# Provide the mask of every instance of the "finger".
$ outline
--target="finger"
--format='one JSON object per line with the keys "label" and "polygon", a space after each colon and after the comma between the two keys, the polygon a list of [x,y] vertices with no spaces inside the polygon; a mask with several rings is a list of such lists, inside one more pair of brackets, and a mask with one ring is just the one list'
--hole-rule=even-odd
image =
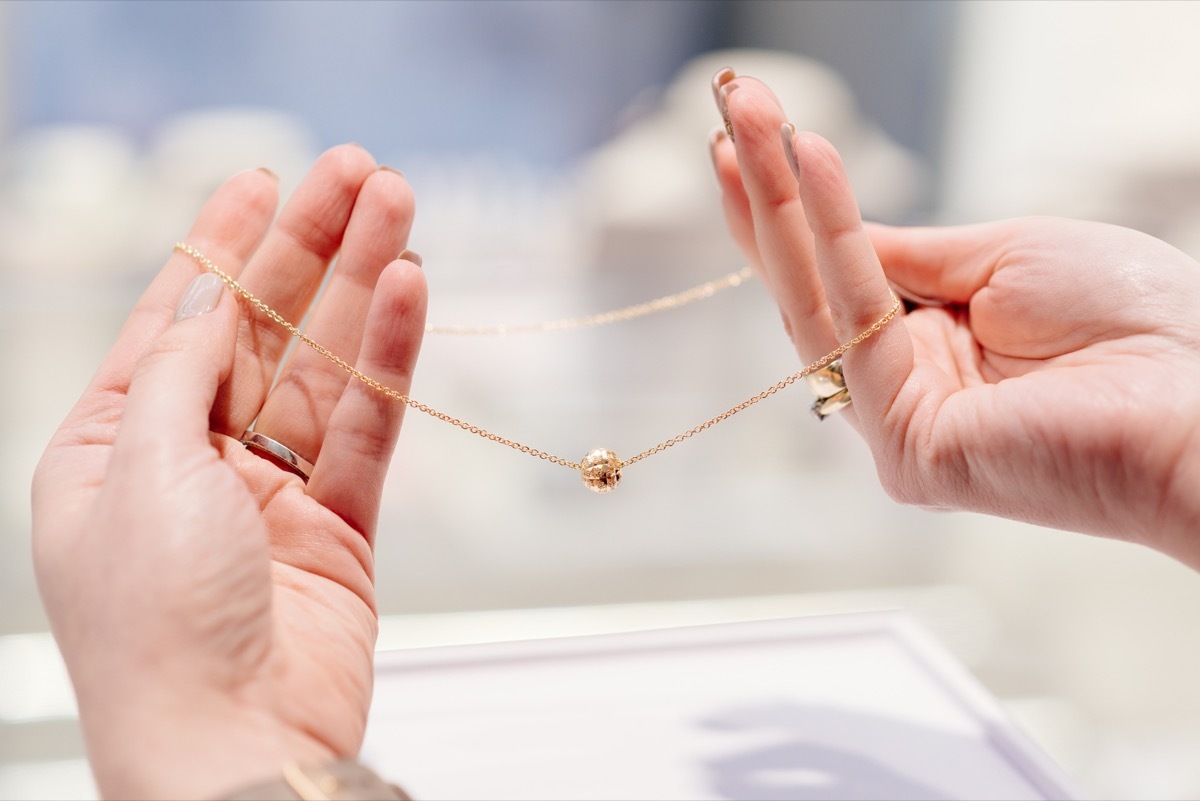
{"label": "finger", "polygon": [[[368,152],[355,145],[343,145],[324,152],[294,192],[261,245],[246,266],[239,280],[246,289],[295,325],[306,314],[332,260],[342,242],[344,232],[362,184],[376,167]],[[239,438],[258,414],[291,338],[287,331],[261,313],[251,312],[242,316],[233,371],[220,390],[213,414],[214,429]]]}
{"label": "finger", "polygon": [[219,386],[232,367],[238,315],[237,304],[217,275],[207,272],[195,277],[179,297],[174,318],[139,359],[129,385],[126,403],[114,449],[113,464],[153,470],[156,474],[189,473],[197,466],[193,460],[216,460],[220,457],[209,441],[209,414]]}
{"label": "finger", "polygon": [[[402,175],[389,168],[380,168],[365,181],[346,228],[345,241],[335,267],[305,333],[350,363],[356,362],[370,301],[381,272],[406,245],[413,217],[414,203],[412,192]],[[287,445],[313,463],[317,460],[324,440],[326,424],[348,381],[347,373],[308,347],[295,349],[270,392],[255,424],[255,430]]]}
{"label": "finger", "polygon": [[[262,240],[274,214],[278,198],[278,182],[273,174],[265,170],[251,170],[232,176],[204,204],[185,240],[236,274]],[[136,304],[113,346],[73,415],[89,412],[104,395],[123,395],[128,387],[136,364],[148,347],[171,324],[177,302],[184,290],[201,270],[188,255],[176,252],[172,255]]]}
{"label": "finger", "polygon": [[725,112],[733,128],[738,164],[754,223],[755,238],[769,284],[780,307],[794,343],[803,357],[809,359],[822,355],[837,345],[825,303],[825,292],[813,257],[813,242],[794,176],[780,141],[780,131],[787,119],[770,89],[754,78],[739,77],[723,84],[720,91]]}
{"label": "finger", "polygon": [[1008,222],[940,228],[902,228],[868,223],[865,228],[886,274],[899,288],[913,295],[959,304],[966,304],[976,292],[988,283],[998,262],[998,244],[1009,239],[1005,232]]}
{"label": "finger", "polygon": [[[880,264],[861,220],[859,209],[838,154],[827,141],[814,134],[804,133],[789,137],[794,151],[798,185],[814,240],[816,259],[825,290],[834,330],[839,341],[848,342],[872,326],[892,309],[895,302]],[[843,358],[846,382],[864,426],[883,417],[913,368],[913,344],[902,321],[895,320],[869,340],[847,351]]]}
{"label": "finger", "polygon": [[[373,542],[384,480],[405,411],[405,405],[356,380],[349,383],[329,420],[324,446],[306,490],[311,497],[334,512]],[[368,317],[356,369],[402,394],[407,395],[424,331],[426,306],[426,287],[423,272],[413,261],[398,261],[389,264],[380,276]]]}
{"label": "finger", "polygon": [[[78,444],[112,443],[127,400],[128,389],[140,358],[172,321],[176,304],[187,285],[201,273],[195,262],[182,254],[174,253],[140,298],[98,371],[53,438],[39,467],[35,488],[40,499],[62,496],[62,487],[80,484],[94,485],[105,469],[105,455],[99,461],[77,457]],[[253,251],[268,228],[277,202],[277,183],[272,174],[262,169],[236,174],[215,191],[202,208],[188,235],[188,241],[222,254],[227,264],[238,267]],[[42,468],[53,463],[54,469]]]}
{"label": "finger", "polygon": [[750,203],[743,185],[737,161],[736,149],[723,128],[717,127],[709,135],[709,147],[718,184],[721,190],[723,210],[731,235],[762,280],[767,281],[763,273],[762,262],[755,239],[753,218],[751,214]]}

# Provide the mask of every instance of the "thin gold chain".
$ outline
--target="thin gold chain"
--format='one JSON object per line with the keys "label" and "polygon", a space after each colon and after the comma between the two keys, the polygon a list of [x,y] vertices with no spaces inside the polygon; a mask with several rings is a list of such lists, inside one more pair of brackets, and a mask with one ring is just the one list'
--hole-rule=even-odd
{"label": "thin gold chain", "polygon": [[264,302],[251,293],[204,255],[185,243],[176,243],[175,248],[189,256],[216,275],[232,290],[299,340],[358,380],[375,390],[410,407],[469,432],[549,462],[578,470],[579,464],[531,447],[515,442],[442,412],[403,394],[362,373],[343,359],[309,337]]}
{"label": "thin gold chain", "polygon": [[801,370],[785,378],[754,396],[688,430],[662,442],[620,463],[622,467],[630,465],[669,448],[713,426],[775,394],[807,376],[827,366],[853,347],[863,342],[878,332],[902,310],[902,302],[895,296],[893,306],[885,315],[855,337]]}
{"label": "thin gold chain", "polygon": [[[583,467],[580,463],[519,443],[447,414],[402,393],[365,374],[309,337],[264,302],[248,291],[201,252],[184,242],[176,242],[174,249],[189,256],[203,267],[218,276],[231,290],[286,330],[294,337],[365,385],[412,408],[471,433],[531,456],[578,471]],[[876,334],[902,310],[902,303],[896,297],[892,308],[881,318],[855,337],[806,367],[720,414],[619,463],[618,467],[627,467],[669,448],[713,426],[775,394],[808,375],[827,366],[850,349]]]}
{"label": "thin gold chain", "polygon": [[484,326],[427,324],[426,333],[442,335],[499,335],[552,332],[604,325],[626,321],[662,311],[679,308],[700,300],[707,299],[724,290],[740,286],[752,277],[752,269],[748,266],[720,278],[699,285],[674,294],[618,309],[575,318],[567,318],[536,323]]}

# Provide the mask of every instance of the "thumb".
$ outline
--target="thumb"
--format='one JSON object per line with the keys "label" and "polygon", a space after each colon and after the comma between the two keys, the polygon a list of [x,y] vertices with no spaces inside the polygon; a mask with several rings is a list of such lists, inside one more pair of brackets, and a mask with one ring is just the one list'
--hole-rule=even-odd
{"label": "thumb", "polygon": [[986,285],[995,269],[1000,243],[1011,238],[1010,223],[1002,222],[941,228],[931,227],[903,228],[872,223],[865,226],[877,255],[890,282],[904,296],[961,304],[967,303],[976,291]]}
{"label": "thumb", "polygon": [[170,462],[185,459],[199,447],[209,448],[209,416],[218,388],[232,368],[237,329],[237,305],[219,276],[206,272],[194,278],[178,301],[174,321],[151,344],[140,358],[132,377],[114,449],[114,459],[134,458],[144,460],[151,456],[156,468],[169,468]]}

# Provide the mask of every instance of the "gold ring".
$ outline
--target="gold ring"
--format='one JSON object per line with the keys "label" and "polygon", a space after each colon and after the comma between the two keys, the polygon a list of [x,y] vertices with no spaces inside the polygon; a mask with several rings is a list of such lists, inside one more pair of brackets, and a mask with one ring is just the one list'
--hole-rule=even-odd
{"label": "gold ring", "polygon": [[805,379],[817,398],[810,408],[819,421],[850,405],[851,397],[845,382],[841,359],[834,360],[824,367],[808,375]]}
{"label": "gold ring", "polygon": [[312,463],[306,460],[294,451],[275,440],[256,432],[248,432],[240,441],[246,448],[264,457],[281,467],[294,473],[307,483],[314,468]]}

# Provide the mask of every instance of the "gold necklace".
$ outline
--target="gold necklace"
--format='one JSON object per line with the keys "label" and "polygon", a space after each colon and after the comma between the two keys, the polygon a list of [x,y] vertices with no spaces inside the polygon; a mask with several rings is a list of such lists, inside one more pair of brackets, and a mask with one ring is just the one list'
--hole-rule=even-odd
{"label": "gold necklace", "polygon": [[[804,368],[731,408],[628,459],[622,460],[611,450],[604,448],[593,449],[578,463],[503,437],[447,414],[401,393],[364,374],[343,359],[313,340],[242,286],[201,252],[183,242],[176,242],[174,249],[189,256],[201,266],[216,275],[237,295],[288,331],[291,335],[349,374],[374,390],[419,411],[471,433],[526,454],[579,472],[585,485],[594,492],[602,493],[615,489],[621,478],[622,470],[700,433],[825,367],[849,350],[877,333],[902,310],[898,296],[888,312],[860,334]],[[623,309],[583,318],[522,326],[483,328],[460,326],[447,327],[455,333],[508,333],[517,329],[535,331],[595,325],[642,316],[658,310],[677,307],[711,295],[691,294],[704,291],[703,287],[728,281],[740,272],[681,293]],[[745,279],[740,278],[727,286],[735,286]],[[691,298],[682,302],[676,300],[684,295]]]}
{"label": "gold necklace", "polygon": [[658,312],[682,307],[694,302],[709,298],[721,291],[739,286],[751,277],[752,269],[748,266],[723,277],[680,292],[623,308],[577,318],[568,318],[537,323],[487,326],[439,325],[428,324],[425,329],[426,333],[445,335],[501,335],[558,331],[623,322]]}

